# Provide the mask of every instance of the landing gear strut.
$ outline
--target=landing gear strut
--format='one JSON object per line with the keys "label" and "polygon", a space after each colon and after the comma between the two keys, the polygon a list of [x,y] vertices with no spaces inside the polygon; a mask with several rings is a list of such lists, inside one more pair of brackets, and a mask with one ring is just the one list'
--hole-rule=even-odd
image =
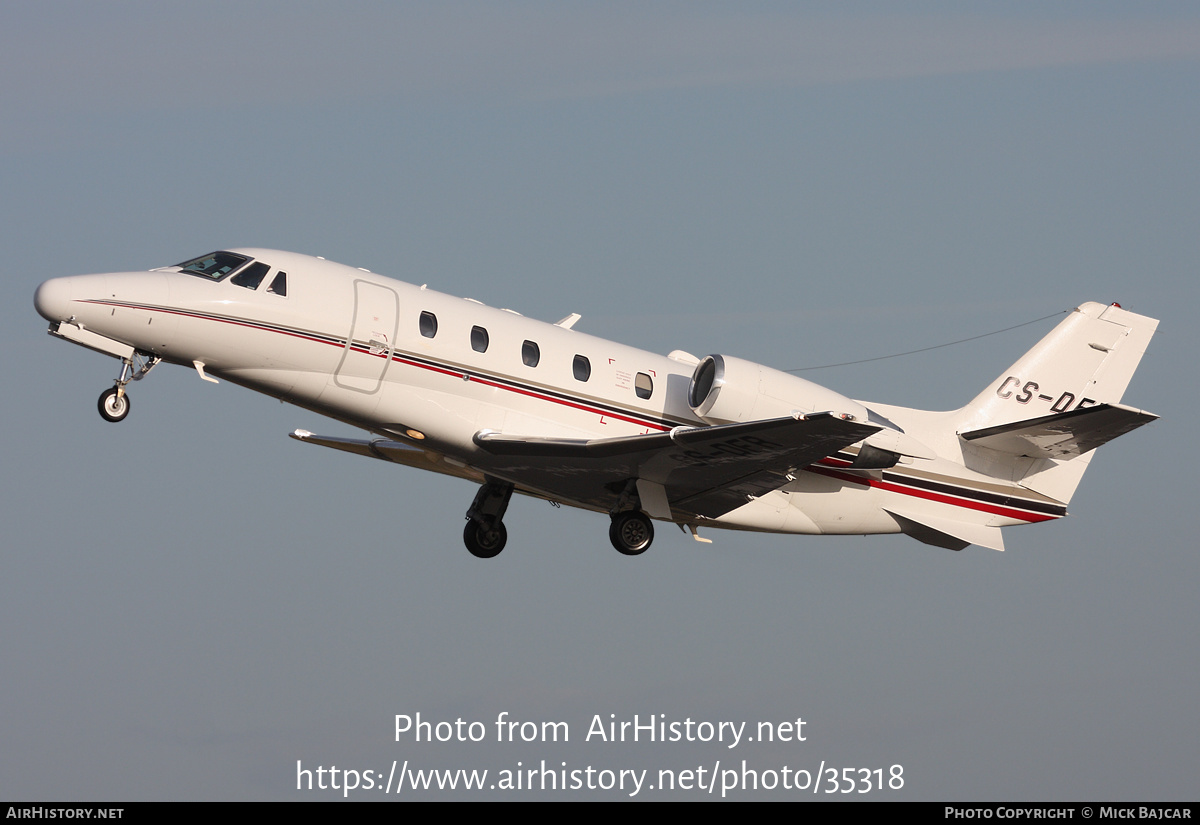
{"label": "landing gear strut", "polygon": [[101,416],[107,421],[114,423],[124,420],[130,410],[130,399],[125,390],[126,385],[131,381],[141,380],[162,360],[160,356],[136,352],[130,359],[123,358],[121,372],[113,387],[104,391],[98,399],[98,409]]}
{"label": "landing gear strut", "polygon": [[479,558],[493,558],[504,549],[507,539],[507,531],[502,520],[513,492],[514,484],[489,479],[478,491],[472,504],[466,515],[467,521],[464,531],[464,542],[469,552]]}

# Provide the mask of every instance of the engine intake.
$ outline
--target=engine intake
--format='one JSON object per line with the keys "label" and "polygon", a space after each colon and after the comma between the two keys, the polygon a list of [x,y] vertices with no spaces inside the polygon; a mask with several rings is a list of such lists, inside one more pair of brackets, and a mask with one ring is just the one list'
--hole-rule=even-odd
{"label": "engine intake", "polygon": [[704,357],[695,368],[689,387],[688,401],[693,411],[706,422],[714,424],[758,420],[800,413],[830,410],[850,414],[863,421],[867,421],[868,411],[862,405],[838,393],[806,380],[744,359],[716,354]]}

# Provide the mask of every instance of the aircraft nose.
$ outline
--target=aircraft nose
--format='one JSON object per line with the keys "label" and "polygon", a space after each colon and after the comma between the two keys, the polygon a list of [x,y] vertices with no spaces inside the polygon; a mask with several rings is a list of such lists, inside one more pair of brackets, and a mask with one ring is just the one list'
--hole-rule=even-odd
{"label": "aircraft nose", "polygon": [[46,320],[53,322],[65,320],[72,315],[70,307],[74,293],[73,284],[74,279],[69,277],[50,279],[42,283],[35,292],[34,303],[37,310]]}

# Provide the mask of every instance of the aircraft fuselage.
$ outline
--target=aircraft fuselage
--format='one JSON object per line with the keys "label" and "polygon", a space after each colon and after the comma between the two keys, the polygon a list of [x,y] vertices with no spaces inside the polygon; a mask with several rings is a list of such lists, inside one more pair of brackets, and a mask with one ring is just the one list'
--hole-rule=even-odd
{"label": "aircraft fuselage", "polygon": [[[628,511],[681,524],[800,533],[909,533],[907,518],[887,503],[899,495],[925,508],[969,509],[971,520],[991,528],[1064,515],[1058,502],[964,466],[963,451],[941,456],[889,419],[827,388],[738,359],[710,355],[704,368],[689,354],[658,355],[572,330],[576,315],[553,325],[318,258],[266,249],[235,249],[158,270],[77,276],[46,281],[34,301],[55,334],[130,362],[136,357],[184,365],[362,428],[380,437],[373,443],[331,439],[314,442],[485,483],[468,517],[481,526],[499,525],[512,490],[615,515]],[[821,433],[774,440],[738,422],[801,420],[835,411],[843,431],[828,434],[816,423],[794,426]],[[105,417],[116,421],[128,410],[128,369],[100,405]],[[825,443],[831,454],[817,462],[788,466],[788,456],[801,455],[800,440],[810,452]],[[630,476],[608,475],[599,450],[632,462]],[[940,478],[975,483],[967,505]],[[638,521],[629,536],[625,552],[639,552]],[[919,412],[887,407],[889,416],[904,418]],[[754,476],[756,460],[778,477]],[[688,467],[702,478],[688,487]]]}

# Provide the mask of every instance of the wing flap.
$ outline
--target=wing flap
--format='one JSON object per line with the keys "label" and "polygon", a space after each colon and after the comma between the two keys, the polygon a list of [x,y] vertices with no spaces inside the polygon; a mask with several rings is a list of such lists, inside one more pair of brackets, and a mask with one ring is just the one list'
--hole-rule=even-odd
{"label": "wing flap", "polygon": [[1037,458],[1072,459],[1091,451],[1113,439],[1157,419],[1157,415],[1123,405],[1106,403],[962,433],[960,437],[971,443],[1013,455]]}

